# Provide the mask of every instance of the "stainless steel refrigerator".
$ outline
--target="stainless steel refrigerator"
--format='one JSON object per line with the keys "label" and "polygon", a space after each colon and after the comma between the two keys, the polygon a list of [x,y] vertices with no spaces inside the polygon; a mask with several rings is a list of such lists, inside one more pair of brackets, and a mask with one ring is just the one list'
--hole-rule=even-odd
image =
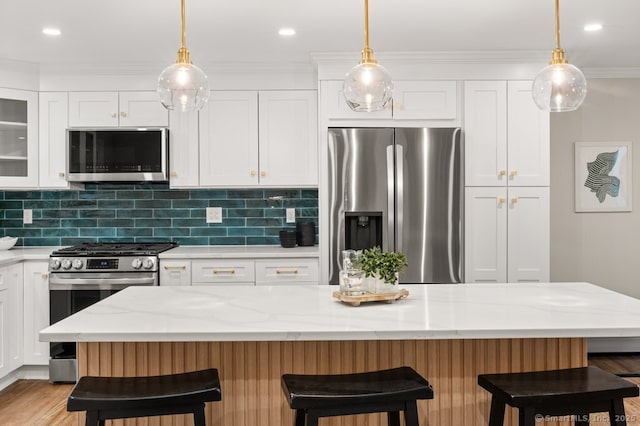
{"label": "stainless steel refrigerator", "polygon": [[462,203],[463,198],[462,175],[462,150],[459,128],[329,128],[329,209],[330,255],[329,274],[330,284],[338,284],[339,269],[343,250],[369,248],[377,245],[386,250],[406,253],[408,266],[400,275],[399,283],[457,283],[462,281],[462,256],[463,226]]}

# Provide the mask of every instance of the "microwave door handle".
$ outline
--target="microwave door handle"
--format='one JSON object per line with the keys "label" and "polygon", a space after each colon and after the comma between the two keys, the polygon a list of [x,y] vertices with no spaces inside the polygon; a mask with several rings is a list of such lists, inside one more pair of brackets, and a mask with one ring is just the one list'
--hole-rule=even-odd
{"label": "microwave door handle", "polygon": [[394,246],[394,236],[395,232],[394,227],[395,218],[394,203],[394,145],[389,145],[386,149],[387,171],[386,169],[387,177],[387,239],[383,243],[382,249],[386,251],[392,251]]}
{"label": "microwave door handle", "polygon": [[403,162],[404,164],[403,147],[400,145],[396,145],[396,188],[397,194],[396,205],[397,206],[396,213],[396,227],[397,231],[396,238],[396,252],[403,252],[403,225],[404,213],[403,209],[404,205],[404,181]]}

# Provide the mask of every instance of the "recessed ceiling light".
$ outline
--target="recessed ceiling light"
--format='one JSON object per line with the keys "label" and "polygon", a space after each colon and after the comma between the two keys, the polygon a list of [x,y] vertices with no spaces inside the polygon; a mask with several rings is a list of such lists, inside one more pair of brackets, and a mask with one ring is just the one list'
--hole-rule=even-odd
{"label": "recessed ceiling light", "polygon": [[287,27],[279,29],[278,34],[282,36],[287,37],[295,35],[296,33],[295,29]]}
{"label": "recessed ceiling light", "polygon": [[592,23],[584,26],[584,31],[591,32],[599,31],[603,28],[602,24],[596,23]]}
{"label": "recessed ceiling light", "polygon": [[55,28],[44,28],[42,31],[43,34],[51,36],[57,36],[61,35],[61,31],[59,29]]}

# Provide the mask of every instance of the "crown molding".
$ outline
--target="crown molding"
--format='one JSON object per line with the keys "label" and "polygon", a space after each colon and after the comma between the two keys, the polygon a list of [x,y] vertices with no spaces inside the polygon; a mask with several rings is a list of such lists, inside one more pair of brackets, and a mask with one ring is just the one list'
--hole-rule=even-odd
{"label": "crown molding", "polygon": [[586,78],[640,78],[640,68],[636,67],[630,67],[626,68],[585,68],[581,69],[583,72]]}

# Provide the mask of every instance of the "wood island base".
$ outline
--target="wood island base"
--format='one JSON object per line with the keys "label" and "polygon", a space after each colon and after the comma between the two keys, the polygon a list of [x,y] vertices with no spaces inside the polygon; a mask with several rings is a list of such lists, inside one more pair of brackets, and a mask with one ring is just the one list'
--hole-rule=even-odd
{"label": "wood island base", "polygon": [[[490,405],[490,395],[477,385],[477,375],[482,373],[511,372],[580,367],[587,365],[587,346],[584,338],[528,338],[522,339],[400,340],[314,341],[222,342],[146,342],[78,343],[79,375],[110,376],[158,375],[213,367],[218,369],[221,381],[222,402],[208,403],[206,410],[207,424],[215,426],[293,426],[293,410],[289,409],[281,389],[280,378],[283,373],[306,374],[348,373],[410,365],[432,384],[435,396],[434,400],[418,401],[420,424],[424,426],[478,426],[487,424]],[[386,426],[386,417],[380,414],[372,414],[321,419],[322,426]],[[113,421],[113,425],[190,425],[192,421],[187,415]],[[506,424],[517,425],[517,411],[508,407]],[[78,425],[84,425],[84,413],[78,413]]]}

